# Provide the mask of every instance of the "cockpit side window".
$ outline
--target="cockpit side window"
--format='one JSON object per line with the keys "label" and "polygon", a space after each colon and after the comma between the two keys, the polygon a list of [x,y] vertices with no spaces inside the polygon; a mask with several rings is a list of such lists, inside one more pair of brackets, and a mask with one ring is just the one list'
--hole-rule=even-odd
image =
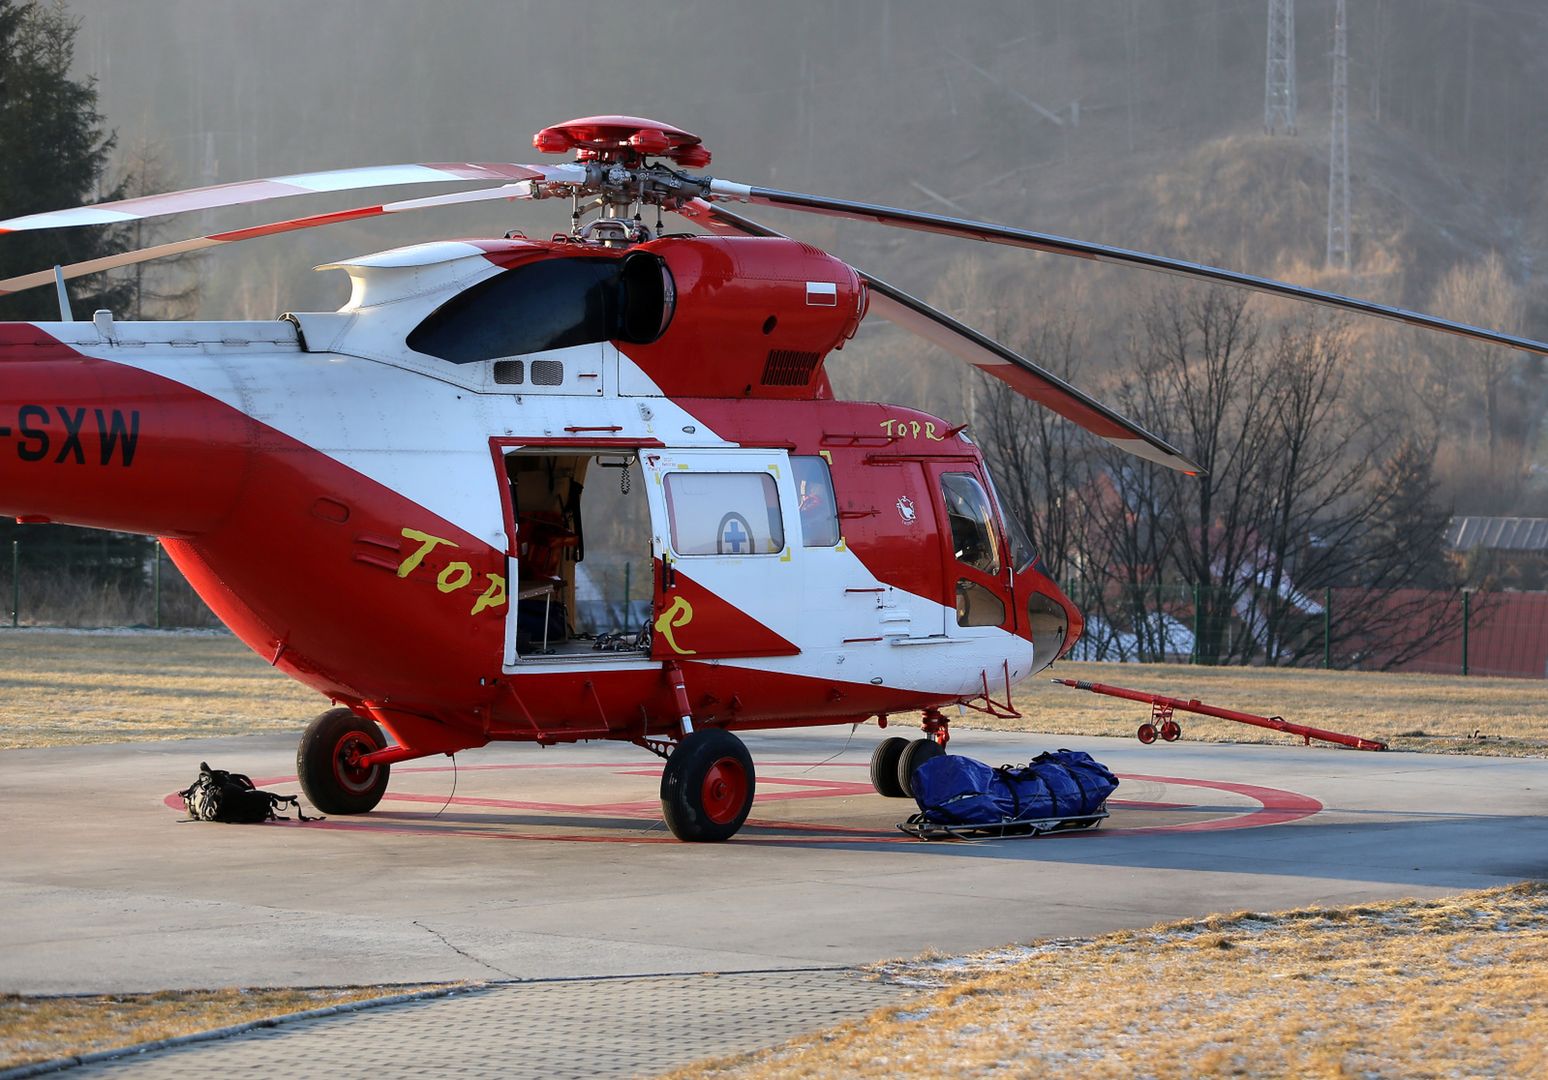
{"label": "cockpit side window", "polygon": [[1036,560],[1036,552],[1029,533],[1023,524],[1008,508],[996,487],[992,471],[986,469],[985,476],[994,501],[1000,511],[1000,516],[1005,528],[1009,546],[1012,566],[1016,575],[1023,572]]}
{"label": "cockpit side window", "polygon": [[790,459],[796,484],[804,547],[835,547],[840,541],[839,522],[830,470],[827,461],[823,457],[792,455]]}
{"label": "cockpit side window", "polygon": [[974,476],[966,473],[942,473],[940,479],[955,557],[960,561],[992,577],[1000,572],[1001,563],[998,539],[993,522],[993,513],[987,494]]}

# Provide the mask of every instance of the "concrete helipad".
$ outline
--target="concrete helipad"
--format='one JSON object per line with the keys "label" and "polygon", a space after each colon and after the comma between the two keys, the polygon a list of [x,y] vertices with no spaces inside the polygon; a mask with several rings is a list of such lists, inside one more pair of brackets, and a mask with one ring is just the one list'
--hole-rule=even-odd
{"label": "concrete helipad", "polygon": [[167,797],[192,779],[201,759],[294,791],[293,738],[269,737],[0,752],[5,861],[0,868],[0,992],[49,993],[233,985],[306,985],[631,976],[855,965],[932,948],[956,952],[1048,935],[1081,935],[1214,911],[1432,894],[1547,875],[1548,762],[1189,743],[1143,747],[1135,742],[958,732],[951,749],[996,763],[1026,759],[1054,742],[1088,750],[1124,777],[1108,822],[1096,832],[982,843],[915,842],[894,829],[913,804],[874,795],[866,782],[869,749],[880,735],[874,728],[750,736],[760,790],[748,827],[724,846],[676,843],[657,817],[658,760],[627,744],[560,748],[498,747],[396,769],[383,807],[367,817],[249,827],[182,822]]}

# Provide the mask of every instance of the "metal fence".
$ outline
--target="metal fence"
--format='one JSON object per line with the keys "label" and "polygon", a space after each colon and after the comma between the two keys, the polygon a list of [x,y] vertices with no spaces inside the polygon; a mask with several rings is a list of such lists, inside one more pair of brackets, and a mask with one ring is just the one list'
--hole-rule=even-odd
{"label": "metal fence", "polygon": [[1548,678],[1548,592],[1332,588],[1303,592],[1283,585],[1271,588],[1259,583],[1228,587],[1081,582],[1065,589],[1086,616],[1086,627],[1072,654],[1075,659],[1124,662],[1290,666]]}
{"label": "metal fence", "polygon": [[[1325,589],[1305,593],[1284,587],[1209,588],[1184,584],[1079,583],[1065,589],[1085,615],[1086,628],[1072,655],[1079,660],[1197,664],[1251,664],[1548,678],[1548,592]],[[157,544],[140,572],[110,583],[88,574],[65,575],[28,563],[25,540],[14,541],[0,556],[0,624],[16,627],[212,627],[220,625]],[[649,561],[601,557],[582,563],[571,618],[578,632],[636,632],[650,616],[651,583]]]}
{"label": "metal fence", "polygon": [[4,613],[3,625],[47,627],[217,627],[221,625],[156,543],[137,573],[109,576],[84,573],[65,573],[32,561],[26,540],[13,540],[0,558],[0,612]]}

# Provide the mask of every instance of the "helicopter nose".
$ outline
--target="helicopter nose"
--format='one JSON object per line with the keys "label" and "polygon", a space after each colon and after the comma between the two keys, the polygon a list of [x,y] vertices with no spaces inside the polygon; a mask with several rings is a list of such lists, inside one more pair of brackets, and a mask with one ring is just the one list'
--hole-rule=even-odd
{"label": "helicopter nose", "polygon": [[234,504],[244,471],[242,465],[250,440],[238,414],[167,378],[118,363],[87,356],[28,324],[0,324],[0,514],[31,522],[51,522],[166,536],[192,537],[211,527]]}

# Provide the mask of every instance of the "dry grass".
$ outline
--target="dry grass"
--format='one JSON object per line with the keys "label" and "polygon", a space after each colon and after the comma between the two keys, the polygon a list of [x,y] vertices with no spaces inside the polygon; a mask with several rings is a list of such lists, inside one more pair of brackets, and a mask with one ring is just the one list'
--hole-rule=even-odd
{"label": "dry grass", "polygon": [[242,734],[262,730],[299,730],[328,704],[320,695],[278,673],[229,634],[169,633],[73,633],[0,629],[0,748]]}
{"label": "dry grass", "polygon": [[434,989],[435,985],[290,989],[224,989],[143,994],[54,997],[0,996],[0,1069],[108,1050],[330,1006]]}
{"label": "dry grass", "polygon": [[[1111,684],[1205,703],[1387,742],[1394,750],[1505,755],[1548,755],[1548,680],[1290,669],[1060,662],[1046,675]],[[967,726],[1066,734],[1131,736],[1149,714],[1148,706],[1045,683],[1016,688],[1016,706],[1026,715],[1022,720],[1000,721],[973,715]],[[1295,744],[1298,738],[1233,722],[1179,713],[1186,740]]]}
{"label": "dry grass", "polygon": [[[0,748],[237,734],[268,730],[297,731],[327,703],[317,694],[277,673],[230,635],[197,633],[80,633],[0,629]],[[1495,678],[1251,668],[1212,668],[1165,665],[1059,663],[1050,674],[1138,688],[1387,741],[1394,749],[1485,754],[1548,754],[1548,681]],[[1064,734],[1131,736],[1148,714],[1145,706],[1040,682],[1016,688],[1016,705],[1026,714],[1021,720],[999,721],[969,712],[960,726]],[[1224,721],[1179,714],[1187,740],[1295,743],[1293,737]],[[1477,729],[1485,738],[1468,738]]]}
{"label": "dry grass", "polygon": [[1548,885],[1528,884],[1442,899],[1265,914],[1241,913],[1112,934],[1088,941],[1049,942],[950,963],[936,958],[890,965],[888,973],[944,987],[911,1002],[761,1053],[703,1063],[671,1074],[674,1078],[797,1078],[996,1075],[1109,1077],[1264,1076],[1548,1076],[1548,1013],[1542,1008],[1548,980]]}

